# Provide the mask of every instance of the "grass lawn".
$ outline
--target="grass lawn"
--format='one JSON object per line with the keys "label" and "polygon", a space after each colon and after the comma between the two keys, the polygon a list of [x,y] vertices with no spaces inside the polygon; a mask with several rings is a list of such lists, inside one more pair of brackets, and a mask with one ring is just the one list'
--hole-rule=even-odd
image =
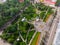
{"label": "grass lawn", "polygon": [[40,34],[40,32],[37,32],[31,44],[32,45],[36,45],[38,37]]}

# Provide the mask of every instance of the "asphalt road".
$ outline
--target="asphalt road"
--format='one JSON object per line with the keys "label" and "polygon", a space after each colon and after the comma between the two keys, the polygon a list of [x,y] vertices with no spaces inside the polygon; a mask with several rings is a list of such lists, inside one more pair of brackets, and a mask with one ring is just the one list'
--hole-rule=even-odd
{"label": "asphalt road", "polygon": [[60,7],[57,8],[57,13],[56,17],[53,22],[52,25],[52,26],[50,30],[51,30],[50,33],[48,41],[46,45],[52,45],[52,44],[55,34],[57,27],[59,21],[60,15]]}

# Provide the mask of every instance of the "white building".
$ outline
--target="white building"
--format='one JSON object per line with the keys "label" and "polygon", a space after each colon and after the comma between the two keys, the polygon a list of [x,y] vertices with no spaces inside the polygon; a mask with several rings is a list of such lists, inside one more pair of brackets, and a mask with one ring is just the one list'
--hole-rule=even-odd
{"label": "white building", "polygon": [[55,7],[55,5],[57,0],[34,0],[34,3],[40,3],[41,2],[46,4],[47,5],[52,6],[50,7]]}
{"label": "white building", "polygon": [[39,0],[34,0],[34,3],[39,3],[41,1]]}
{"label": "white building", "polygon": [[2,3],[6,2],[6,0],[0,0],[0,3]]}

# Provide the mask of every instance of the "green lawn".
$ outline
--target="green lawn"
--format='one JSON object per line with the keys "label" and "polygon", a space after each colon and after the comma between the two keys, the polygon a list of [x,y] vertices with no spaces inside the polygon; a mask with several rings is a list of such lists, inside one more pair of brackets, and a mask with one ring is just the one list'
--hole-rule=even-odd
{"label": "green lawn", "polygon": [[37,32],[31,44],[32,45],[36,45],[36,43],[37,39],[40,34],[40,32]]}

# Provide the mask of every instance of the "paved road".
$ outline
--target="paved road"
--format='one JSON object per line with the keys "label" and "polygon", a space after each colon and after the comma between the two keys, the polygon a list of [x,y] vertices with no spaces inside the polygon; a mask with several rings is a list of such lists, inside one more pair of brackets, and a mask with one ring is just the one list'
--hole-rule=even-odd
{"label": "paved road", "polygon": [[57,13],[56,17],[53,22],[52,25],[52,26],[50,30],[51,30],[50,33],[48,41],[46,45],[52,45],[52,44],[55,34],[57,27],[59,21],[60,15],[60,7],[57,8]]}
{"label": "paved road", "polygon": [[56,33],[54,37],[53,44],[51,45],[60,45],[60,18],[59,21],[57,28]]}
{"label": "paved road", "polygon": [[4,42],[0,37],[0,45],[12,45],[6,42]]}

